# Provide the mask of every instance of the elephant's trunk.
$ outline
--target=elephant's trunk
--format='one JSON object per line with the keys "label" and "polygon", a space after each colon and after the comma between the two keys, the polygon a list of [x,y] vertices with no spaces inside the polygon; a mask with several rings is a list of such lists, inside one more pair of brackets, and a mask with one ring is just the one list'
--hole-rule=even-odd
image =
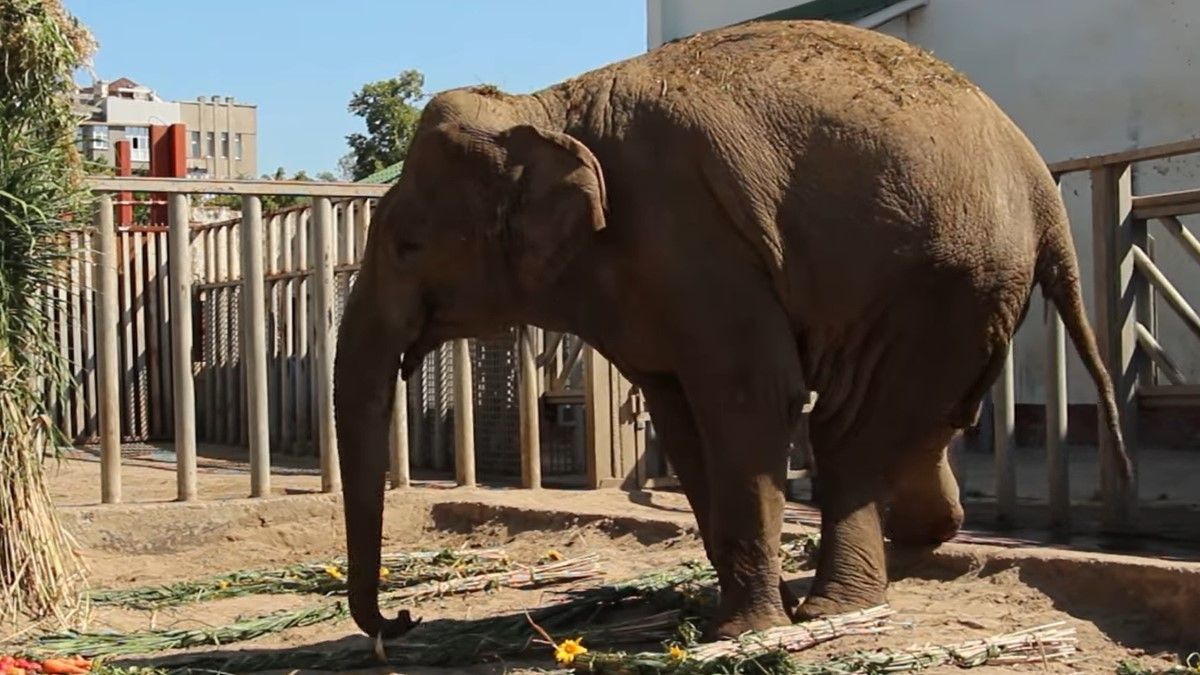
{"label": "elephant's trunk", "polygon": [[395,637],[415,625],[406,610],[390,621],[382,616],[378,602],[381,543],[389,425],[400,358],[399,336],[375,304],[382,299],[373,287],[369,263],[364,263],[364,268],[347,301],[339,332],[334,381],[334,401],[342,478],[348,561],[348,597],[351,614],[359,628],[371,636]]}

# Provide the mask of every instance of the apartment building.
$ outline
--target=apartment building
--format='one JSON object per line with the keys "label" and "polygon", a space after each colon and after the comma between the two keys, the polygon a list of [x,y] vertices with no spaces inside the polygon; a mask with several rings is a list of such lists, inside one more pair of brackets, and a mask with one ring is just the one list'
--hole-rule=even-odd
{"label": "apartment building", "polygon": [[200,96],[194,101],[165,101],[149,88],[125,77],[109,82],[99,80],[77,90],[75,106],[81,120],[77,139],[81,151],[86,159],[111,165],[115,162],[114,149],[117,140],[130,141],[131,162],[134,169],[148,169],[150,160],[150,126],[156,125],[184,124],[188,132],[187,166],[188,176],[219,179],[257,176],[257,106],[236,101],[230,96]]}

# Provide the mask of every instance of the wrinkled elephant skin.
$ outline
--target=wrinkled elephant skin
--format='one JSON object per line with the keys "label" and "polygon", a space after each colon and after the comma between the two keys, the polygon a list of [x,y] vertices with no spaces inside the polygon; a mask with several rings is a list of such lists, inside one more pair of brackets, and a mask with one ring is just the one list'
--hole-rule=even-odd
{"label": "wrinkled elephant skin", "polygon": [[[825,22],[765,22],[706,32],[523,97],[480,86],[435,95],[423,111],[402,175],[375,210],[361,271],[346,306],[337,349],[335,400],[347,529],[351,610],[360,628],[371,635],[402,633],[408,619],[384,620],[376,599],[389,412],[398,370],[410,373],[440,343],[525,323],[579,335],[613,362],[645,394],[660,440],[694,509],[708,556],[717,571],[722,598],[709,634],[720,637],[880,603],[885,595],[884,529],[900,544],[933,545],[955,535],[963,516],[944,452],[953,435],[973,422],[1037,285],[1056,305],[1100,392],[1113,447],[1125,463],[1112,391],[1084,311],[1074,249],[1058,188],[1030,142],[980,89],[934,57],[883,34]],[[815,582],[801,607],[785,607],[778,557],[788,441],[811,390],[820,393],[808,423],[817,472],[822,539]]]}

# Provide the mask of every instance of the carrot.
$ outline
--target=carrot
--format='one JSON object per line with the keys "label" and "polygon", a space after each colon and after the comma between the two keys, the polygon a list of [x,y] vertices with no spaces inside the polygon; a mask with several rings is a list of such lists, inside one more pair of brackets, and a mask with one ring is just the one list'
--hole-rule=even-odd
{"label": "carrot", "polygon": [[48,659],[42,662],[42,671],[47,675],[82,675],[89,671],[74,664],[72,661],[65,659]]}

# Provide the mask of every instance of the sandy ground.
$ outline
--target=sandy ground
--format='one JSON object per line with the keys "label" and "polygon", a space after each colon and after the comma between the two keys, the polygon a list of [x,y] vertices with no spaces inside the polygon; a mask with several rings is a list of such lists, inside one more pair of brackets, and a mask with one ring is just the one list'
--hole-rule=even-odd
{"label": "sandy ground", "polygon": [[[124,470],[125,495],[158,505],[83,507],[98,500],[98,465],[71,460],[60,465],[52,486],[65,520],[82,544],[95,588],[128,587],[333,557],[342,553],[341,509],[335,497],[318,495],[244,501],[248,479],[242,474],[202,469],[199,483],[204,497],[230,499],[192,505],[166,503],[174,496],[173,472],[132,463]],[[516,560],[531,562],[553,547],[568,556],[598,553],[605,578],[580,585],[618,581],[703,555],[683,498],[671,492],[630,494],[614,491],[452,489],[436,484],[390,493],[385,526],[385,548],[392,551],[501,546]],[[1120,660],[1132,658],[1163,664],[1188,647],[1158,615],[1133,603],[1114,604],[1111,594],[1082,592],[1057,574],[1034,573],[1033,566],[969,564],[959,569],[921,559],[894,569],[889,601],[897,613],[897,630],[881,636],[840,639],[807,652],[812,659],[853,650],[957,642],[1064,620],[1078,630],[1080,654],[1077,663],[979,668],[975,673],[1064,672],[1112,673]],[[97,610],[91,628],[135,629],[212,626],[246,615],[313,605],[317,599],[300,596],[257,596],[196,604],[155,613],[106,609]],[[468,619],[512,613],[550,601],[563,587],[527,591],[506,589],[421,603],[413,613],[430,622],[443,618]],[[302,628],[220,650],[335,649],[368,644],[349,620]],[[548,650],[519,663],[487,663],[468,669],[405,668],[402,673],[453,672],[495,673],[553,665]],[[316,492],[317,476],[275,476],[278,494]],[[1025,544],[973,535],[980,551]],[[1174,563],[1172,575],[1180,569],[1192,574],[1184,583],[1200,584],[1200,564]],[[793,535],[811,530],[801,509],[787,529]],[[802,595],[808,587],[808,573],[792,574],[793,588]],[[1053,549],[1029,549],[1033,557],[1059,555]],[[960,672],[955,667],[925,672]]]}

